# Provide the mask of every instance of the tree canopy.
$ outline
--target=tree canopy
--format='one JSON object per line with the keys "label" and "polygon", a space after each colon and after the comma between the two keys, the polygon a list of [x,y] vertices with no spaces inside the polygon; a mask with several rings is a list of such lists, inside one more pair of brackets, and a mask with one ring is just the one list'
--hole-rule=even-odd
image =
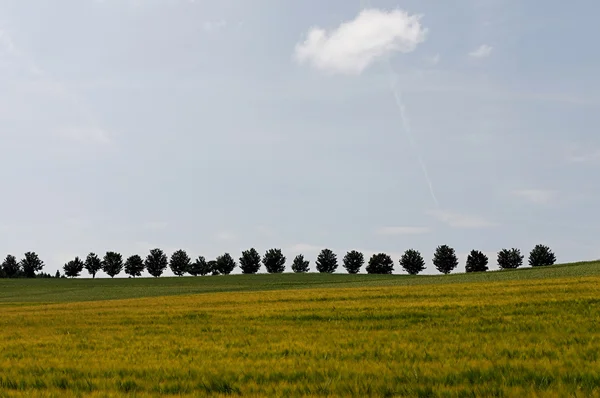
{"label": "tree canopy", "polygon": [[301,254],[299,254],[294,258],[292,266],[292,271],[295,273],[305,273],[309,271],[309,264],[310,264],[309,260],[305,260],[304,256]]}
{"label": "tree canopy", "polygon": [[169,266],[172,272],[177,276],[181,276],[185,274],[188,270],[190,266],[191,260],[186,251],[184,250],[176,250],[172,255],[170,259]]}
{"label": "tree canopy", "polygon": [[318,272],[323,273],[334,273],[338,266],[337,255],[330,249],[326,248],[321,251],[318,256],[316,261],[316,265]]}
{"label": "tree canopy", "polygon": [[105,255],[103,259],[103,271],[112,278],[117,275],[122,271],[123,267],[122,255],[116,252],[108,251]]}
{"label": "tree canopy", "polygon": [[467,258],[466,265],[466,273],[477,272],[484,272],[488,270],[488,258],[483,252],[476,250],[472,250]]}
{"label": "tree canopy", "polygon": [[372,255],[366,268],[367,274],[392,274],[394,267],[394,262],[392,258],[388,254],[382,253]]}
{"label": "tree canopy", "polygon": [[355,250],[351,251],[347,252],[343,259],[343,265],[349,274],[357,274],[360,270],[364,264],[364,254]]}
{"label": "tree canopy", "polygon": [[125,273],[133,277],[137,277],[141,276],[145,268],[144,260],[139,255],[135,254],[127,258],[124,265]]}
{"label": "tree canopy", "polygon": [[146,269],[151,276],[155,277],[160,277],[168,265],[168,257],[160,248],[150,249],[150,252],[146,258],[145,263]]}
{"label": "tree canopy", "polygon": [[253,248],[243,251],[241,256],[239,259],[241,269],[243,274],[256,274],[260,270],[261,264],[261,257],[257,250]]}
{"label": "tree canopy", "polygon": [[66,276],[71,278],[78,277],[84,268],[84,263],[79,257],[75,257],[75,259],[68,262],[63,266],[63,269]]}
{"label": "tree canopy", "polygon": [[438,271],[444,274],[449,274],[456,268],[458,264],[458,260],[454,249],[446,245],[438,246],[434,254],[433,263]]}
{"label": "tree canopy", "polygon": [[412,275],[416,275],[426,269],[424,260],[420,252],[414,249],[407,249],[399,260],[400,265],[408,274]]}
{"label": "tree canopy", "polygon": [[283,254],[281,250],[282,249],[274,248],[266,251],[263,257],[262,262],[266,269],[268,273],[283,273],[285,270],[285,266],[286,258]]}

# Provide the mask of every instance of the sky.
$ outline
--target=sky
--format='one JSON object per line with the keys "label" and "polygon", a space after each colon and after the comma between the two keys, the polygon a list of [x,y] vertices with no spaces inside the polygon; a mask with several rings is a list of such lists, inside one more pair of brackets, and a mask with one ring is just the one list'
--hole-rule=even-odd
{"label": "sky", "polygon": [[436,246],[446,244],[456,249],[462,272],[467,253],[477,248],[490,256],[490,268],[495,270],[497,250],[518,247],[526,257],[535,244],[546,244],[555,252],[558,263],[600,258],[600,89],[597,15],[600,5],[592,0],[531,2],[513,0],[395,1],[167,0],[0,0],[0,212],[0,256],[36,251],[52,273],[76,256],[113,251],[144,256],[156,246],[169,254],[178,249],[210,259],[229,251],[236,260],[242,251],[254,246],[261,254],[273,247],[283,249],[289,270],[293,257],[302,252],[315,270],[315,258],[322,248],[334,249],[340,261],[348,250],[390,254],[396,263],[395,273],[403,273],[397,262],[405,249],[419,249],[427,262],[426,274],[437,273],[431,261]]}

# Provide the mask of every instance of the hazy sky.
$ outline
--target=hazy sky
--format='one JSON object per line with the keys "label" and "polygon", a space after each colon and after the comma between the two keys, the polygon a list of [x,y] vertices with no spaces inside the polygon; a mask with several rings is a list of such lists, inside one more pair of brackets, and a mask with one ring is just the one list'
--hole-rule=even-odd
{"label": "hazy sky", "polygon": [[496,268],[496,250],[518,246],[526,256],[535,243],[550,244],[560,262],[600,258],[600,52],[597,45],[599,4],[593,0],[529,2],[518,0],[394,1],[374,0],[362,15],[360,1],[207,0],[0,0],[0,256],[35,250],[46,263],[45,271],[53,272],[74,256],[110,250],[143,255],[156,246],[170,254],[179,247],[211,259],[227,250],[237,259],[243,249],[281,247],[288,258],[288,268],[295,253],[305,253],[314,269],[315,256],[324,246],[335,250],[340,260],[348,249],[389,253],[396,261],[407,248],[420,249],[428,263],[427,273],[437,273],[430,261],[436,245],[451,244],[461,256],[460,270],[464,270],[464,255],[473,248],[490,253],[491,268]]}

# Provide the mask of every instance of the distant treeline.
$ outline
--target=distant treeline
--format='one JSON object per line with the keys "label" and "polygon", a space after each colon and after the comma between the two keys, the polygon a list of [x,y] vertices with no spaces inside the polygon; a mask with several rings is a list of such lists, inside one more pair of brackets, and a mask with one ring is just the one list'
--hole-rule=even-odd
{"label": "distant treeline", "polygon": [[[112,278],[124,271],[129,277],[140,277],[145,270],[153,277],[160,277],[168,266],[177,277],[187,274],[194,276],[217,275],[229,275],[238,265],[243,274],[256,274],[263,265],[268,273],[283,273],[286,268],[286,258],[281,249],[275,248],[267,250],[262,257],[254,248],[242,252],[237,263],[228,252],[208,262],[202,255],[192,260],[185,250],[177,250],[169,257],[159,248],[151,250],[145,259],[138,255],[133,255],[124,260],[120,253],[109,251],[101,258],[94,253],[89,253],[84,261],[78,257],[63,265],[64,276],[58,270],[54,277],[78,277],[84,269],[94,278],[100,269]],[[19,262],[14,255],[7,255],[0,268],[0,278],[52,278],[53,276],[41,272],[45,265],[35,252],[27,252]],[[432,261],[436,269],[443,274],[449,274],[458,266],[459,262],[454,249],[446,245],[441,245],[436,248]],[[400,267],[410,275],[416,275],[426,269],[426,264],[420,252],[413,249],[405,250],[399,261]],[[394,270],[395,261],[387,254],[379,253],[371,256],[365,269],[368,274],[391,274]],[[497,254],[497,263],[500,269],[515,269],[522,266],[524,257],[518,248],[500,250]],[[553,265],[557,259],[548,246],[538,244],[529,253],[529,265],[533,267]],[[339,264],[337,256],[331,249],[322,249],[315,262],[318,273],[334,273],[338,268]],[[342,260],[341,264],[349,274],[358,274],[365,264],[365,258],[362,252],[353,250],[346,253]],[[482,251],[472,250],[466,259],[466,272],[484,272],[488,270],[488,258]],[[310,263],[301,253],[292,260],[291,270],[296,273],[309,272]]]}

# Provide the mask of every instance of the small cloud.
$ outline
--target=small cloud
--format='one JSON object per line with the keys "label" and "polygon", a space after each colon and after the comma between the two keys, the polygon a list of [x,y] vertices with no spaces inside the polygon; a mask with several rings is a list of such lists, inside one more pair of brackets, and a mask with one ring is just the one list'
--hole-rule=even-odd
{"label": "small cloud", "polygon": [[476,49],[469,53],[469,56],[473,58],[484,58],[490,56],[492,52],[493,48],[493,47],[490,46],[486,44],[482,45]]}
{"label": "small cloud", "polygon": [[420,22],[421,16],[417,15],[411,15],[400,9],[388,12],[377,9],[368,9],[363,11],[353,20],[345,22],[330,32],[318,27],[310,29],[304,42],[298,43],[295,48],[294,57],[298,63],[308,63],[314,68],[333,73],[350,74],[359,74],[376,61],[394,52],[401,52],[406,53],[414,51],[418,45],[425,40],[427,30],[422,27]]}
{"label": "small cloud", "polygon": [[557,192],[549,190],[531,189],[527,189],[525,190],[519,190],[513,191],[513,195],[520,197],[532,203],[541,205],[548,204],[554,200],[556,193]]}
{"label": "small cloud", "polygon": [[438,210],[428,212],[429,215],[450,226],[456,228],[476,229],[496,226],[497,224],[478,216],[461,214],[449,211]]}
{"label": "small cloud", "polygon": [[68,140],[76,141],[82,143],[100,144],[105,145],[111,143],[111,139],[106,131],[98,127],[79,127],[72,126],[60,128],[56,131],[56,135],[61,138]]}
{"label": "small cloud", "polygon": [[398,226],[394,227],[384,227],[377,230],[377,234],[382,235],[415,235],[429,233],[430,229],[426,227],[405,227]]}
{"label": "small cloud", "polygon": [[223,29],[227,24],[226,20],[220,19],[222,20],[214,21],[206,21],[203,23],[203,27],[204,31],[211,33]]}

